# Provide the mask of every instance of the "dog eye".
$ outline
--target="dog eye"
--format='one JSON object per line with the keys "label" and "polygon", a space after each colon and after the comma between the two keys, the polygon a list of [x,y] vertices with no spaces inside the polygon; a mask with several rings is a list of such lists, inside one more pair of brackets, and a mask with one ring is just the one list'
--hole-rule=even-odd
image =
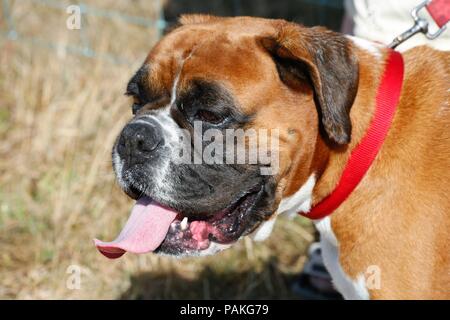
{"label": "dog eye", "polygon": [[144,105],[145,104],[133,103],[132,108],[132,114],[135,115]]}
{"label": "dog eye", "polygon": [[221,116],[217,115],[210,111],[204,110],[199,110],[195,115],[196,120],[198,120],[214,124],[218,124],[222,122],[223,120],[223,118]]}
{"label": "dog eye", "polygon": [[132,114],[135,115],[145,104],[138,96],[134,95],[132,96],[133,100],[132,109]]}

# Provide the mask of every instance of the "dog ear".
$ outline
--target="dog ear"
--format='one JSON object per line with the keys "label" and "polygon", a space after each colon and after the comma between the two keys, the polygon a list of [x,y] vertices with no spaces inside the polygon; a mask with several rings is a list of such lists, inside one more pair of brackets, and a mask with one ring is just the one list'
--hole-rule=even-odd
{"label": "dog ear", "polygon": [[351,123],[349,113],[357,92],[359,75],[357,58],[352,52],[351,42],[344,36],[321,27],[306,28],[296,24],[284,22],[277,27],[278,32],[275,36],[263,37],[259,39],[264,48],[271,53],[278,67],[281,62],[284,72],[289,72],[292,76],[309,79],[314,90],[315,99],[320,119],[321,128],[331,142],[341,145],[349,143],[351,138]]}

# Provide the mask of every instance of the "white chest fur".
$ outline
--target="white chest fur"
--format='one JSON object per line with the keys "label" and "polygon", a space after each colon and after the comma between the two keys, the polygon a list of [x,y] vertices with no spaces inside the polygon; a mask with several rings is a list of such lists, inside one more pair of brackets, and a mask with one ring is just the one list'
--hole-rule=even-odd
{"label": "white chest fur", "polygon": [[343,270],[339,261],[339,244],[333,232],[331,225],[331,221],[329,217],[327,217],[315,222],[316,227],[320,233],[321,237],[321,249],[325,265],[332,277],[336,289],[343,295],[345,299],[356,300],[366,300],[370,298],[366,285],[364,274],[359,275],[356,279],[351,279]]}
{"label": "white chest fur", "polygon": [[[355,279],[350,278],[343,270],[339,261],[339,244],[331,227],[331,221],[329,217],[325,218],[314,222],[321,236],[321,246],[323,258],[326,266],[333,279],[333,282],[337,290],[343,295],[345,299],[370,299],[369,294],[363,273]],[[316,182],[314,173],[308,179],[302,187],[293,195],[282,200],[274,217],[270,220],[264,223],[254,234],[254,240],[264,240],[270,234],[277,215],[282,214],[286,214],[290,216],[294,216],[299,212],[309,212],[311,208],[312,192]]]}

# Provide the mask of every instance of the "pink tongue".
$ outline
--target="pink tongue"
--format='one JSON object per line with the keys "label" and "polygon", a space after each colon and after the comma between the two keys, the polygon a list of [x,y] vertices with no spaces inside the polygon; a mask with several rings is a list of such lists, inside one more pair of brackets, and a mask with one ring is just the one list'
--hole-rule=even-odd
{"label": "pink tongue", "polygon": [[97,248],[102,254],[111,259],[120,258],[125,252],[140,253],[145,253],[153,251],[161,244],[166,236],[171,223],[175,220],[177,212],[161,206],[149,198],[144,197],[138,200],[132,210],[132,212],[125,226],[117,238],[111,242],[103,242],[94,238],[94,242]]}

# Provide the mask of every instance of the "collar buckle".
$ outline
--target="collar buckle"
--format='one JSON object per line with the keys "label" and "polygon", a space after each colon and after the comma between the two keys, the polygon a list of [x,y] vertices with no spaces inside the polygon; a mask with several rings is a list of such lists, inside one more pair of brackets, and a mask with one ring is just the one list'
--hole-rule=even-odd
{"label": "collar buckle", "polygon": [[419,11],[428,6],[433,0],[426,0],[417,6],[411,11],[411,15],[414,21],[414,25],[409,29],[400,35],[395,38],[389,45],[390,48],[394,49],[400,44],[407,40],[413,36],[418,33],[423,33],[428,40],[433,40],[440,36],[446,29],[445,25],[438,29],[436,32],[432,33],[429,30],[429,22],[425,19],[418,16]]}

